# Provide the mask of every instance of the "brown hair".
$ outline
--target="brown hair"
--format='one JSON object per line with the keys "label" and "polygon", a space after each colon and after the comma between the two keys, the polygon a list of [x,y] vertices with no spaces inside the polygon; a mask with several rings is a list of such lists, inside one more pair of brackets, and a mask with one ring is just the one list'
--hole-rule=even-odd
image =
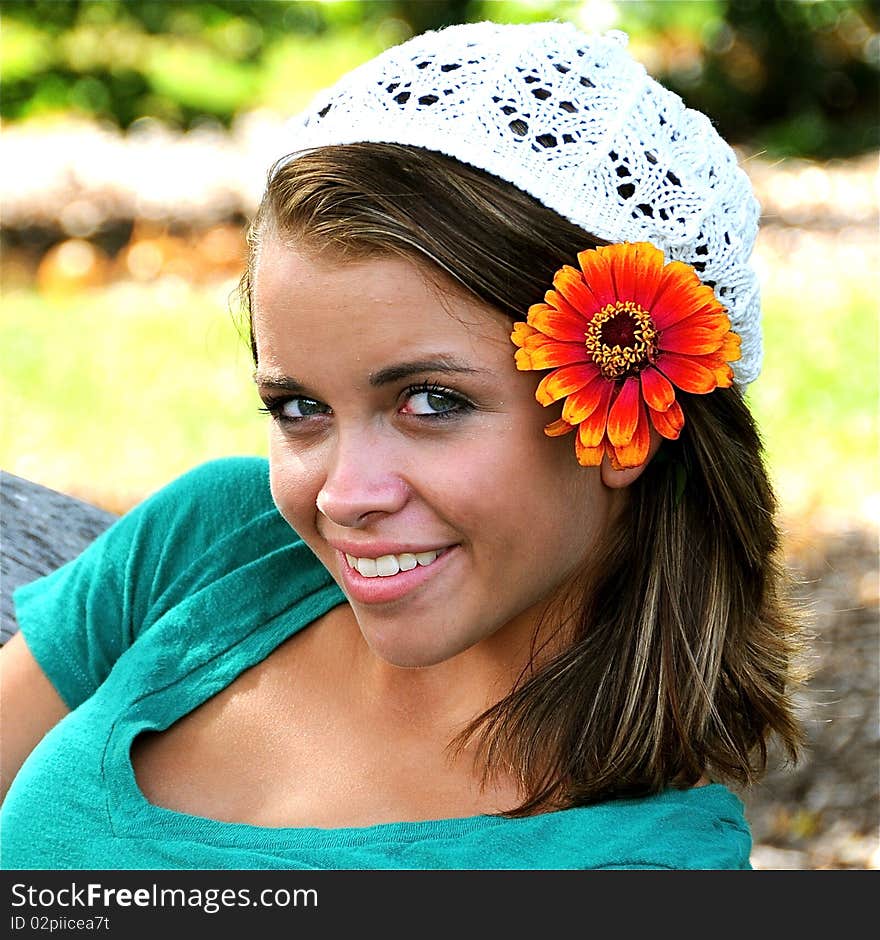
{"label": "brown hair", "polygon": [[[512,767],[523,782],[523,801],[510,815],[581,805],[613,797],[646,795],[670,786],[692,786],[705,773],[725,783],[751,784],[766,770],[769,740],[775,735],[788,759],[796,762],[803,739],[791,700],[801,628],[796,608],[788,601],[773,492],[764,467],[760,436],[740,391],[734,387],[703,396],[677,392],[687,420],[679,440],[666,442],[630,490],[621,519],[604,538],[594,575],[577,587],[577,602],[565,625],[572,639],[561,653],[538,663],[536,656],[508,695],[476,719],[453,743],[457,749],[475,740],[489,776]],[[312,250],[357,257],[395,253],[434,265],[479,298],[517,319],[544,293],[562,263],[577,265],[577,252],[602,243],[513,186],[481,170],[427,150],[394,144],[356,144],[322,148],[303,155],[274,171],[249,233],[250,261],[239,290],[249,313],[250,287],[262,235],[270,228]]]}

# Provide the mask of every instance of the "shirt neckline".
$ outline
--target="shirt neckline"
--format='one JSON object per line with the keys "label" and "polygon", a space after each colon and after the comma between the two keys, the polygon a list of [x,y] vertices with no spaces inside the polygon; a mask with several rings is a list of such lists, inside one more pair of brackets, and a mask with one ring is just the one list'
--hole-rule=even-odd
{"label": "shirt neckline", "polygon": [[[439,838],[454,838],[478,829],[511,822],[509,817],[482,815],[422,820],[386,822],[354,827],[329,827],[307,826],[276,827],[225,821],[169,809],[150,802],[138,784],[131,758],[131,746],[140,733],[169,725],[230,685],[240,674],[257,663],[298,631],[306,628],[345,599],[332,581],[268,622],[252,624],[246,636],[171,681],[146,690],[122,712],[110,729],[102,760],[102,772],[108,789],[108,813],[116,835],[138,838],[151,837],[165,840],[209,842],[214,845],[251,847],[265,843],[276,849],[296,845],[361,845],[388,842],[400,843]],[[170,720],[159,720],[164,700],[185,681],[187,685],[182,704],[175,707]],[[218,678],[225,660],[236,654],[240,657],[234,668]],[[196,694],[192,689],[208,686],[208,693]],[[245,645],[247,653],[235,648]]]}
{"label": "shirt neckline", "polygon": [[[205,604],[184,605],[169,612],[162,630],[157,622],[142,639],[160,649],[166,665],[144,683],[139,671],[144,662],[132,657],[128,662],[135,675],[121,671],[103,689],[111,700],[138,682],[143,689],[112,722],[100,761],[107,792],[107,808],[113,833],[124,838],[201,843],[216,846],[277,851],[295,847],[371,846],[449,840],[501,826],[516,826],[520,832],[589,810],[589,806],[524,817],[510,817],[486,814],[423,820],[386,822],[354,827],[291,826],[275,827],[225,821],[172,810],[150,802],[139,787],[131,759],[131,746],[140,732],[167,727],[227,687],[240,674],[263,659],[286,640],[344,601],[344,595],[313,555],[297,556],[299,562],[314,566],[308,571],[307,586],[291,602],[267,615],[266,609],[252,610],[246,593],[233,584],[224,597],[239,605],[229,617],[242,616],[242,626],[235,630],[218,630],[213,619],[217,609]],[[203,652],[198,661],[182,673],[176,666],[190,651],[162,647],[169,636],[201,636],[217,637],[217,643]],[[290,572],[291,557],[283,553],[272,559],[265,573],[271,585]],[[188,687],[170,717],[160,709],[166,698],[184,681]],[[717,783],[700,788],[704,795],[726,788]],[[233,655],[238,656],[234,669],[221,669]],[[185,630],[179,620],[186,617]]]}

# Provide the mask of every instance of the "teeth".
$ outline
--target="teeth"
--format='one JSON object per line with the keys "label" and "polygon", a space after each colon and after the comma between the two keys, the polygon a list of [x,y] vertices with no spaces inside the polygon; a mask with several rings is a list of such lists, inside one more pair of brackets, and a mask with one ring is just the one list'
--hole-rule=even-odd
{"label": "teeth", "polygon": [[428,566],[440,555],[441,549],[417,553],[403,553],[399,555],[388,554],[375,558],[360,558],[347,553],[346,558],[350,566],[358,571],[361,576],[369,578],[394,576],[401,571],[408,571],[413,569],[417,566]]}
{"label": "teeth", "polygon": [[397,559],[394,555],[384,555],[376,559],[376,572],[379,577],[385,577],[392,576],[398,573],[400,569]]}

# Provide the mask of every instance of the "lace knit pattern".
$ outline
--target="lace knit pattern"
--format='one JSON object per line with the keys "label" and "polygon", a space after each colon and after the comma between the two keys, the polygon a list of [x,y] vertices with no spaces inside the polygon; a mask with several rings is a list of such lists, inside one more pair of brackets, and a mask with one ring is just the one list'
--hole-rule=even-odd
{"label": "lace knit pattern", "polygon": [[742,359],[732,364],[737,384],[743,387],[759,375],[762,355],[758,277],[749,264],[761,210],[750,183],[735,154],[703,113],[687,108],[679,97],[655,81],[626,50],[627,36],[617,30],[601,35],[584,34],[571,23],[501,24],[484,22],[452,26],[420,35],[386,51],[351,72],[315,98],[308,109],[287,123],[282,140],[287,155],[321,146],[359,142],[393,142],[424,147],[474,165],[512,183],[591,234],[610,242],[647,240],[663,250],[668,258],[690,263],[726,307],[734,329],[742,339]]}

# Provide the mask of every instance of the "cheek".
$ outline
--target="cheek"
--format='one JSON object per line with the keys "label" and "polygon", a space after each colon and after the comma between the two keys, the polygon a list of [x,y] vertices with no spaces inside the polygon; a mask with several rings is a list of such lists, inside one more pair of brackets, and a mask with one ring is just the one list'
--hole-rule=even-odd
{"label": "cheek", "polygon": [[306,535],[314,526],[317,496],[322,482],[316,465],[293,453],[273,431],[269,449],[270,487],[272,497],[282,516],[300,535]]}
{"label": "cheek", "polygon": [[438,455],[432,460],[430,474],[421,473],[419,488],[423,496],[451,522],[480,542],[493,544],[495,553],[521,550],[524,539],[540,538],[542,547],[550,551],[574,551],[591,543],[593,532],[606,524],[608,509],[608,491],[602,486],[598,469],[581,467],[577,464],[572,437],[551,438],[543,434],[542,424],[535,433],[512,424],[501,433],[493,433],[458,445],[450,455]]}
{"label": "cheek", "polygon": [[610,524],[614,494],[602,484],[600,470],[592,467],[582,467],[577,463],[572,435],[550,439],[542,431],[540,440],[532,445],[529,455],[520,461],[516,475],[508,478],[517,482],[509,486],[509,515],[518,520],[521,541],[524,534],[536,554],[542,553],[555,559],[569,558],[576,567],[591,554],[596,542]]}

